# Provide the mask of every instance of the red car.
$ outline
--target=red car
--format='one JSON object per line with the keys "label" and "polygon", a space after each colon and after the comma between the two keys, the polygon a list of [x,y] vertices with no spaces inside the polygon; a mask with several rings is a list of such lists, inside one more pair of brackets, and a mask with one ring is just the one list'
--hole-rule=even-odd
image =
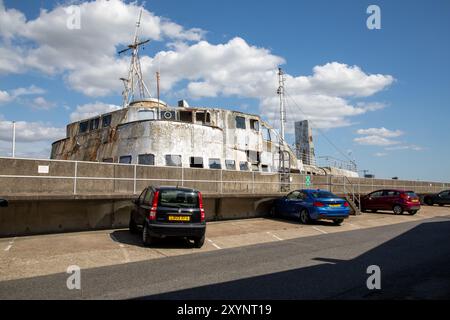
{"label": "red car", "polygon": [[361,211],[370,211],[375,212],[379,210],[387,210],[392,211],[396,214],[399,215],[406,211],[412,215],[416,214],[420,209],[420,200],[418,196],[412,191],[385,189],[387,190],[379,190],[371,193],[365,196],[361,200]]}

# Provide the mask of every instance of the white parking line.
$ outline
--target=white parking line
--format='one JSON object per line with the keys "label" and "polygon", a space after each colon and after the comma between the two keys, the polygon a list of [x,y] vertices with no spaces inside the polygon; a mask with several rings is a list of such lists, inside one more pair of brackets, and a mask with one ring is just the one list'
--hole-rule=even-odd
{"label": "white parking line", "polygon": [[210,245],[213,245],[215,248],[220,249],[222,248],[220,247],[216,244],[210,239],[207,239],[208,242],[212,244]]}
{"label": "white parking line", "polygon": [[4,250],[5,252],[10,250],[11,249],[13,245],[15,240],[16,240],[17,237],[14,237],[11,241],[10,240],[8,245]]}
{"label": "white parking line", "polygon": [[279,241],[283,241],[283,239],[274,234],[270,232],[268,232],[266,233]]}
{"label": "white parking line", "polygon": [[316,227],[314,227],[312,228],[324,234],[329,234],[327,232],[320,229]]}

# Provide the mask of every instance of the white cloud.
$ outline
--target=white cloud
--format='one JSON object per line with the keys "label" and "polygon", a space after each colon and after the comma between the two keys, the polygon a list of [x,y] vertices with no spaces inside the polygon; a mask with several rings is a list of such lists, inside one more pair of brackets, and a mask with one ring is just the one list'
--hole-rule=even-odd
{"label": "white cloud", "polygon": [[4,103],[9,102],[13,99],[11,95],[6,91],[4,91],[0,90],[0,104]]}
{"label": "white cloud", "polygon": [[[14,89],[9,92],[0,90],[0,104],[5,103],[11,102],[22,96],[33,95],[41,94],[45,93],[45,90],[34,85],[31,85],[31,86],[27,88],[22,88],[24,87]],[[39,101],[37,102],[41,102],[43,101]]]}
{"label": "white cloud", "polygon": [[357,134],[362,135],[374,135],[382,137],[389,138],[398,137],[404,134],[402,131],[398,130],[390,130],[383,127],[381,128],[377,128],[361,129],[357,130]]}
{"label": "white cloud", "polygon": [[387,138],[379,136],[374,135],[370,135],[370,136],[355,138],[354,141],[362,145],[381,146],[386,146],[398,144],[399,142],[391,140]]}
{"label": "white cloud", "polygon": [[[16,142],[31,142],[48,141],[48,142],[63,138],[64,138],[65,134],[65,129],[51,126],[51,124],[42,122],[35,122],[18,121],[16,124]],[[0,141],[12,142],[12,122],[10,121],[0,120]]]}
{"label": "white cloud", "polygon": [[40,96],[35,98],[34,98],[31,103],[31,105],[34,109],[43,110],[48,110],[56,106],[57,105],[53,102],[47,101],[44,97]]}
{"label": "white cloud", "polygon": [[102,103],[100,102],[96,102],[96,103],[81,105],[82,106],[77,106],[75,111],[70,115],[70,120],[73,122],[89,118],[94,117],[101,114],[111,112],[119,109],[122,107],[115,105]]}
{"label": "white cloud", "polygon": [[[20,72],[32,68],[48,74],[63,74],[66,82],[71,88],[91,97],[105,96],[122,91],[122,85],[118,79],[126,74],[130,58],[117,56],[117,50],[123,48],[129,43],[140,7],[134,3],[125,3],[119,0],[97,0],[80,4],[81,14],[81,30],[70,30],[66,28],[67,14],[64,9],[67,5],[60,5],[49,11],[42,11],[36,19],[27,21],[20,13],[0,8],[0,14],[12,15],[8,19],[14,22],[15,28],[8,27],[2,35],[4,42],[0,49],[9,52],[8,56],[0,55],[0,72]],[[169,48],[150,57],[141,52],[142,70],[146,79],[153,79],[156,71],[161,70],[161,89],[163,94],[172,93],[177,84],[184,83],[179,94],[184,94],[191,98],[233,96],[257,99],[260,103],[260,114],[277,126],[279,116],[276,89],[278,85],[277,68],[286,61],[266,49],[248,44],[244,39],[237,37],[225,43],[213,44],[203,40],[205,31],[194,28],[188,30],[170,20],[156,16],[148,10],[144,10],[141,27],[141,39],[166,40]],[[378,103],[365,104],[359,101],[354,106],[348,99],[369,97],[390,86],[395,81],[391,75],[368,74],[359,67],[336,62],[313,67],[311,76],[286,75],[286,89],[289,94],[288,111],[289,121],[288,132],[292,132],[292,123],[297,120],[310,119],[314,127],[331,128],[352,125],[351,118],[384,107]],[[7,42],[14,38],[26,40],[33,45],[11,47]],[[149,83],[149,89],[154,92],[154,84]],[[85,112],[76,110],[73,117],[78,119],[76,114]]]}
{"label": "white cloud", "polygon": [[405,145],[390,147],[385,148],[385,150],[390,151],[410,150],[417,151],[422,151],[424,148],[420,146],[412,144],[413,145]]}
{"label": "white cloud", "polygon": [[379,152],[378,152],[374,154],[374,156],[379,157],[384,157],[388,155],[387,153]]}
{"label": "white cloud", "polygon": [[[36,19],[26,21],[25,16],[18,11],[11,9],[5,9],[0,0],[0,16],[3,20],[0,36],[3,40],[0,50],[0,73],[19,72],[32,68],[48,74],[67,73],[67,80],[72,87],[90,96],[98,96],[110,94],[115,90],[120,90],[120,83],[118,78],[125,75],[127,62],[117,56],[117,50],[126,46],[131,41],[140,8],[135,2],[127,3],[120,0],[99,0],[81,3],[79,6],[81,14],[81,29],[70,30],[65,26],[70,15],[64,10],[70,5],[59,5],[49,11],[42,10]],[[142,15],[140,31],[141,39],[160,40],[168,38],[174,41],[198,41],[202,39],[204,32],[197,28],[187,30],[181,26],[165,18],[159,17],[144,9]],[[28,42],[29,46],[24,44],[13,46],[9,45],[10,39],[21,39]]]}

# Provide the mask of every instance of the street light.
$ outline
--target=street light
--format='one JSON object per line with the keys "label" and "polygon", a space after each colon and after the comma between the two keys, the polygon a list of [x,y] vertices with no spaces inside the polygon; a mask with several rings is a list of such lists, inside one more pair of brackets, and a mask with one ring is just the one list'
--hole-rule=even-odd
{"label": "street light", "polygon": [[15,142],[16,138],[16,122],[14,121],[12,121],[12,158],[15,158],[15,146],[16,140]]}

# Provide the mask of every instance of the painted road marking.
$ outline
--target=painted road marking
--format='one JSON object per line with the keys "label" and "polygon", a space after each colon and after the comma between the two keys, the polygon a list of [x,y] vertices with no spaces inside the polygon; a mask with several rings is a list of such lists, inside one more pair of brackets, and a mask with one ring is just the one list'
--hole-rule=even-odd
{"label": "painted road marking", "polygon": [[14,242],[17,238],[18,237],[14,237],[11,241],[10,240],[8,245],[4,250],[5,252],[10,250],[12,247],[14,243]]}
{"label": "painted road marking", "polygon": [[312,228],[324,234],[329,234],[327,232],[320,229],[316,227],[314,227]]}
{"label": "painted road marking", "polygon": [[283,241],[283,239],[274,234],[270,232],[268,232],[266,233],[279,241]]}
{"label": "painted road marking", "polygon": [[215,248],[220,249],[222,248],[220,247],[216,244],[210,239],[207,239],[208,242],[212,244]]}

